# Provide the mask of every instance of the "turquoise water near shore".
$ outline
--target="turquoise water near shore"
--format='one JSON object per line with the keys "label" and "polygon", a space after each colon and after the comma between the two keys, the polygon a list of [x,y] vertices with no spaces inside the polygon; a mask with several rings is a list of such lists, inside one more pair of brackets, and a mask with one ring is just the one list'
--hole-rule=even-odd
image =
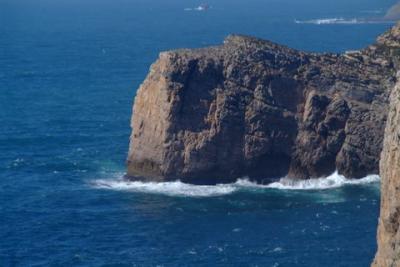
{"label": "turquoise water near shore", "polygon": [[341,0],[337,1],[291,0],[209,1],[210,9],[206,11],[194,10],[200,3],[196,1],[127,0],[101,1],[0,0],[0,262],[1,266],[369,266],[376,248],[375,236],[379,209],[379,183],[376,177],[365,178],[360,184],[336,176],[310,184],[291,184],[262,187],[243,181],[230,185],[211,187],[196,187],[178,183],[156,184],[128,183],[121,180],[124,173],[130,130],[129,125],[133,100],[136,90],[145,77],[150,65],[162,50],[220,44],[226,35],[233,33],[248,34],[278,42],[295,48],[318,52],[340,52],[362,48],[373,41],[378,35],[390,27],[392,23],[363,23],[361,19],[379,17],[394,1],[385,0]]}

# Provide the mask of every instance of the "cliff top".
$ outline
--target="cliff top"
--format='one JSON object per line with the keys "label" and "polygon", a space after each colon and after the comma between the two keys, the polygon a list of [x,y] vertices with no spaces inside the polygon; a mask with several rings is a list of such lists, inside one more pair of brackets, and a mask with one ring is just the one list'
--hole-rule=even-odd
{"label": "cliff top", "polygon": [[[199,57],[203,57],[219,59],[222,57],[229,57],[241,54],[256,54],[261,51],[266,51],[273,52],[273,54],[284,54],[288,56],[302,56],[306,55],[311,56],[321,56],[336,57],[340,55],[333,53],[309,53],[298,50],[267,40],[250,36],[238,34],[231,34],[226,37],[222,45],[219,45],[201,48],[189,49],[178,49],[162,52],[161,55],[164,55],[195,58]],[[362,50],[366,53],[370,52],[369,48],[377,45],[382,46],[383,45],[395,49],[400,48],[400,22],[389,30],[377,38],[377,42],[375,45],[369,46]]]}

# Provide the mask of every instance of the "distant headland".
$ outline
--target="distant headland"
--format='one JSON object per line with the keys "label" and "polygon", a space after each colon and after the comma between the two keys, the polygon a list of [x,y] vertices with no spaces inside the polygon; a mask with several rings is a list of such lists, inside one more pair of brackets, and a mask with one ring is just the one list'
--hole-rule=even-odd
{"label": "distant headland", "polygon": [[390,8],[387,12],[384,17],[385,20],[400,20],[400,2]]}

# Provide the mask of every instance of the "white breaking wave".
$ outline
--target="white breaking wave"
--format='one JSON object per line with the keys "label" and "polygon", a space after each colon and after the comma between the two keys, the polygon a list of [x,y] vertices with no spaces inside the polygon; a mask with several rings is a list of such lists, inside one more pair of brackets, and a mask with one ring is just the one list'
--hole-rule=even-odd
{"label": "white breaking wave", "polygon": [[123,179],[114,180],[108,179],[103,179],[101,180],[96,180],[94,184],[96,188],[111,189],[116,190],[137,192],[159,194],[174,196],[202,197],[218,196],[223,195],[230,194],[237,190],[234,184],[228,184],[211,186],[186,184],[179,181],[169,182],[161,182],[157,183],[153,182],[128,181]]}
{"label": "white breaking wave", "polygon": [[341,175],[336,172],[331,175],[325,178],[312,179],[304,180],[295,180],[284,178],[277,182],[272,183],[266,186],[269,188],[272,188],[290,190],[320,190],[337,188],[341,187],[345,185],[354,185],[375,183],[380,181],[380,177],[377,175],[369,175],[363,178],[359,179],[348,179]]}
{"label": "white breaking wave", "polygon": [[115,179],[99,179],[91,183],[95,188],[146,193],[159,194],[171,196],[194,197],[209,197],[227,195],[235,192],[242,191],[266,189],[289,190],[324,190],[338,188],[347,185],[358,185],[376,183],[380,181],[379,175],[369,175],[360,179],[348,179],[336,172],[325,178],[312,179],[306,180],[295,180],[283,178],[276,182],[266,185],[261,185],[250,181],[246,179],[239,179],[237,182],[229,184],[205,185],[194,185],[183,183],[179,181],[169,182],[161,182],[159,183],[151,182],[129,181],[121,178]]}
{"label": "white breaking wave", "polygon": [[297,24],[312,24],[319,25],[340,24],[390,24],[394,23],[393,21],[381,20],[373,20],[363,19],[353,18],[349,19],[341,18],[320,18],[322,19],[302,20],[295,20],[296,25]]}

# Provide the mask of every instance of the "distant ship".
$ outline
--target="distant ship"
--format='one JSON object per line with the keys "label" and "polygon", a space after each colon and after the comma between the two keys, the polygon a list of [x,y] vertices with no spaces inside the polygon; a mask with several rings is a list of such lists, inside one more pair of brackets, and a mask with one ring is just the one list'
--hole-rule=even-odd
{"label": "distant ship", "polygon": [[204,11],[209,9],[210,8],[208,4],[202,4],[200,5],[196,8],[195,9],[199,11]]}

